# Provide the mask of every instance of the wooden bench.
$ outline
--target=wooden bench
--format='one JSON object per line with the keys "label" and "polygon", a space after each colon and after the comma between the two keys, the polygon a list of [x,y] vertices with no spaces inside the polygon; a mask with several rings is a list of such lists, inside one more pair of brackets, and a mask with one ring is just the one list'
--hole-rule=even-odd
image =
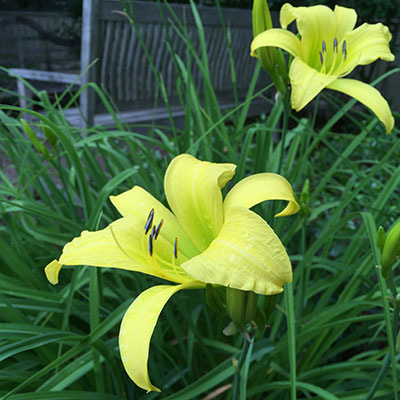
{"label": "wooden bench", "polygon": [[[158,84],[138,38],[138,34],[122,11],[120,0],[83,0],[81,52],[81,74],[62,73],[21,69],[11,69],[9,74],[19,76],[30,81],[73,83],[82,86],[94,81],[108,93],[120,112],[121,119],[127,123],[147,122],[166,118],[168,114]],[[168,49],[168,45],[185,63],[187,49],[184,42],[173,27],[173,18],[165,5],[161,5],[162,15],[167,23],[164,27],[157,2],[143,2],[134,0],[134,17],[139,33],[142,37],[156,68],[163,80],[173,116],[184,115],[179,103],[177,88],[178,73]],[[222,110],[236,105],[233,93],[230,63],[225,34],[216,8],[198,7],[198,11],[202,20],[207,47],[211,80]],[[230,36],[237,81],[239,98],[244,99],[257,62],[249,56],[249,48],[252,37],[251,18],[251,10],[225,9],[223,9],[224,20]],[[105,125],[113,125],[112,117],[107,113],[95,91],[90,88],[80,94],[80,112],[70,113],[68,118],[72,124],[77,126],[98,124]],[[199,43],[196,23],[189,5],[171,4],[172,10],[184,24],[193,43],[198,47]],[[21,80],[17,80],[21,107],[27,107],[30,94]],[[202,78],[199,69],[195,67],[193,71],[194,83],[197,88],[202,88]],[[250,114],[255,114],[261,111],[251,106]],[[154,101],[158,97],[157,105]]]}

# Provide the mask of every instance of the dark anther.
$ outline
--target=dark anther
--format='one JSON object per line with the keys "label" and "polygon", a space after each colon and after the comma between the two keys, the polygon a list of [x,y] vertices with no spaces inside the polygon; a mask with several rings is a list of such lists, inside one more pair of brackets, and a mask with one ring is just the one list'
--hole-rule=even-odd
{"label": "dark anther", "polygon": [[174,249],[174,254],[175,260],[178,256],[178,238],[175,238]]}
{"label": "dark anther", "polygon": [[155,241],[157,239],[160,232],[160,230],[163,224],[163,219],[161,219],[155,231],[154,237]]}
{"label": "dark anther", "polygon": [[333,44],[335,52],[337,52],[338,42],[337,38],[335,36],[334,41],[334,43]]}
{"label": "dark anther", "polygon": [[326,52],[326,44],[324,40],[322,42],[322,51],[323,53]]}
{"label": "dark anther", "polygon": [[342,47],[342,51],[344,56],[344,60],[346,60],[347,55],[346,44],[346,40],[344,40],[343,43]]}
{"label": "dark anther", "polygon": [[324,59],[323,55],[321,51],[319,51],[320,58],[322,65],[324,63]]}
{"label": "dark anther", "polygon": [[152,225],[153,220],[154,216],[154,207],[150,212],[146,223],[144,227],[145,233],[146,234],[148,233]]}
{"label": "dark anther", "polygon": [[153,254],[153,236],[152,232],[149,236],[148,246],[148,250],[151,257]]}
{"label": "dark anther", "polygon": [[153,237],[154,239],[156,228],[154,224],[152,228],[151,234]]}

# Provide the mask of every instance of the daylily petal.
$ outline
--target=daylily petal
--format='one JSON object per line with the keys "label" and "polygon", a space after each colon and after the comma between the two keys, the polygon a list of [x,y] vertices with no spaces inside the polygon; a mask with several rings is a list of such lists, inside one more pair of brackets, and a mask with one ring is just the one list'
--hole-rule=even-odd
{"label": "daylily petal", "polygon": [[46,277],[50,283],[54,285],[58,284],[58,280],[59,273],[62,267],[62,263],[61,265],[57,260],[53,260],[52,262],[48,264],[45,268],[45,271]]}
{"label": "daylily petal", "polygon": [[154,243],[157,251],[150,257],[148,250],[148,237],[144,235],[142,220],[132,216],[118,219],[104,229],[95,232],[83,231],[80,237],[75,238],[65,246],[59,261],[53,261],[46,268],[46,274],[50,282],[54,284],[58,282],[58,274],[62,265],[87,265],[101,267],[117,268],[145,273],[175,282],[181,283],[193,280],[178,265],[187,259],[180,251],[175,266],[170,265],[173,257],[173,245],[160,236]]}
{"label": "daylily petal", "polygon": [[291,215],[298,212],[300,208],[295,199],[291,185],[285,178],[280,175],[272,173],[259,173],[246,178],[237,183],[228,193],[224,201],[224,209],[225,215],[232,206],[241,206],[249,209],[255,205],[268,200],[285,200],[289,202],[285,209],[274,216],[278,217]]}
{"label": "daylily petal", "polygon": [[336,32],[335,36],[339,42],[343,39],[344,35],[354,29],[357,19],[357,15],[355,10],[350,8],[343,7],[335,4],[334,13],[336,24]]}
{"label": "daylily petal", "polygon": [[381,23],[371,24],[365,23],[349,33],[345,37],[347,44],[347,50],[349,57],[359,56],[358,64],[363,65],[371,63],[379,58],[388,61],[393,61],[396,57],[390,52],[389,42],[391,39],[391,35],[387,27]]}
{"label": "daylily petal", "polygon": [[333,11],[328,6],[318,5],[310,7],[294,7],[288,3],[287,3],[282,6],[280,13],[280,19],[281,25],[284,29],[294,20],[296,20],[297,29],[301,37],[303,60],[311,65],[315,65],[319,60],[319,51],[321,48],[323,39],[326,43],[330,43],[333,41],[335,33],[335,19]]}
{"label": "daylily petal", "polygon": [[183,154],[174,158],[169,165],[165,175],[164,186],[167,199],[171,209],[184,229],[195,244],[201,251],[206,249],[211,241],[216,237],[223,223],[223,214],[222,195],[221,190],[234,174],[236,167],[234,164],[220,164],[200,161],[188,154]]}
{"label": "daylily petal", "polygon": [[390,133],[394,126],[394,120],[389,106],[387,102],[377,89],[367,84],[357,80],[349,79],[338,79],[328,85],[327,88],[344,93],[356,99],[374,112],[378,118],[386,127],[386,134]]}
{"label": "daylily petal", "polygon": [[130,306],[124,316],[121,325],[119,336],[119,345],[122,361],[129,376],[138,386],[148,391],[160,391],[157,387],[153,386],[148,375],[148,361],[150,340],[160,313],[171,296],[180,290],[185,289],[204,287],[204,284],[195,281],[191,281],[180,285],[173,286],[167,285],[155,286],[141,293]]}
{"label": "daylily petal", "polygon": [[255,51],[262,47],[278,47],[288,52],[295,57],[301,57],[302,54],[300,41],[296,35],[289,31],[282,29],[277,28],[267,30],[257,35],[253,40],[251,44],[251,55],[255,57],[256,55]]}
{"label": "daylily petal", "polygon": [[272,229],[263,219],[253,212],[243,207],[234,206],[229,208],[223,225],[219,234],[206,250],[198,256],[180,265],[194,278],[207,283],[216,284],[243,290],[250,290],[260,294],[270,295],[282,292],[284,283],[292,281],[291,263],[284,247]]}
{"label": "daylily petal", "polygon": [[293,107],[297,112],[305,106],[323,90],[329,84],[337,79],[337,77],[333,75],[327,75],[319,72],[312,68],[300,59],[299,58],[295,58],[292,63],[290,68],[289,75],[292,87],[291,102]]}
{"label": "daylily petal", "polygon": [[195,246],[178,222],[175,216],[160,202],[144,189],[139,186],[135,186],[130,190],[116,196],[110,196],[110,200],[120,213],[124,216],[135,216],[141,219],[143,227],[148,217],[150,210],[154,209],[154,224],[158,224],[161,219],[164,221],[159,234],[164,237],[172,243],[177,236],[179,239],[179,245],[180,251],[184,253],[186,257],[190,258],[198,254],[199,250]]}

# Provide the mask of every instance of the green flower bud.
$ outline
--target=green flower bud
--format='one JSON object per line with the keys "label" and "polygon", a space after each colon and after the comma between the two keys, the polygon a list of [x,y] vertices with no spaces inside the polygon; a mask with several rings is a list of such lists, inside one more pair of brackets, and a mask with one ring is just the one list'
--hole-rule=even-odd
{"label": "green flower bud", "polygon": [[386,234],[384,229],[381,225],[378,229],[377,233],[376,242],[378,248],[383,254],[383,249],[385,244],[386,238]]}
{"label": "green flower bud", "polygon": [[[281,50],[273,47],[264,47],[256,51],[257,56],[262,68],[268,72],[278,90],[283,94],[286,93],[288,81],[287,65]],[[267,1],[265,0],[254,0],[252,13],[253,33],[254,37],[266,30],[273,28],[271,16]]]}
{"label": "green flower bud", "polygon": [[310,182],[308,178],[305,181],[300,197],[300,200],[302,204],[308,205],[310,202]]}
{"label": "green flower bud", "polygon": [[45,157],[50,160],[50,156],[48,151],[43,143],[37,138],[36,134],[31,127],[25,120],[21,119],[22,126],[24,130],[24,131],[33,145],[36,149],[38,151]]}
{"label": "green flower bud", "polygon": [[226,287],[226,309],[228,314],[231,319],[231,323],[224,329],[223,333],[226,335],[232,335],[244,330],[247,324],[255,318],[257,310],[257,301],[258,295],[251,291],[245,291]]}
{"label": "green flower bud", "polygon": [[400,222],[398,222],[391,230],[388,235],[385,241],[383,248],[381,260],[382,272],[383,277],[386,278],[389,276],[391,269],[397,258],[400,252]]}
{"label": "green flower bud", "polygon": [[45,136],[48,141],[53,148],[57,145],[57,137],[56,135],[51,128],[45,125],[41,127]]}

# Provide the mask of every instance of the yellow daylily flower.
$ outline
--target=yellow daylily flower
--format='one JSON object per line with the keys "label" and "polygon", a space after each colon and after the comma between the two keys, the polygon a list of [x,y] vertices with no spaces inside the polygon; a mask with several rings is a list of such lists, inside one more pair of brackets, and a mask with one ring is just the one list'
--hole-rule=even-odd
{"label": "yellow daylily flower", "polygon": [[122,320],[119,338],[119,344],[122,361],[129,376],[140,387],[148,391],[159,391],[150,381],[147,365],[150,339],[162,308],[173,294],[183,289],[202,288],[208,283],[268,295],[281,293],[285,283],[292,281],[291,263],[282,243],[269,225],[249,208],[265,200],[285,200],[289,202],[285,209],[275,216],[284,216],[296,213],[299,209],[289,182],[281,176],[271,173],[261,173],[245,178],[234,186],[223,201],[221,190],[234,175],[236,166],[228,163],[222,164],[199,161],[191,155],[183,154],[173,159],[166,171],[164,182],[165,193],[172,212],[142,188],[138,186],[110,199],[122,216],[104,229],[93,232],[84,231],[64,247],[60,260],[53,260],[45,269],[48,280],[53,284],[58,284],[58,276],[62,265],[89,265],[101,267],[119,268],[153,275],[178,284],[154,286],[140,294],[128,309]]}
{"label": "yellow daylily flower", "polygon": [[[372,110],[386,127],[386,133],[390,133],[394,126],[394,120],[388,104],[379,91],[367,84],[356,80],[341,78],[347,75],[358,65],[364,65],[374,62],[379,58],[386,61],[393,61],[395,57],[391,52],[389,46],[391,35],[387,27],[380,23],[374,24],[364,24],[354,29],[357,17],[355,10],[336,5],[333,11],[327,6],[319,5],[308,7],[295,7],[288,3],[282,6],[280,13],[280,20],[281,28],[269,29],[256,36],[251,44],[251,55],[256,57],[256,50],[263,47],[278,47],[290,53],[294,58],[290,66],[289,77],[292,88],[291,100],[292,106],[297,112],[306,105],[321,91],[326,88],[338,91],[353,97]],[[295,20],[299,36],[287,30],[288,25]]]}

